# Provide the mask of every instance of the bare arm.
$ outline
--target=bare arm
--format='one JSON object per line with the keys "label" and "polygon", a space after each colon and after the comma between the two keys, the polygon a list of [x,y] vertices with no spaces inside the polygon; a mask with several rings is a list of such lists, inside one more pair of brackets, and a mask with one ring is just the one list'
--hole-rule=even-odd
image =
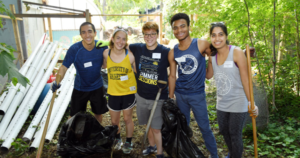
{"label": "bare arm", "polygon": [[243,52],[240,48],[238,48],[238,47],[234,49],[234,62],[238,65],[241,78],[242,83],[246,96],[249,102],[250,100],[249,83],[248,75],[247,62],[246,58]]}
{"label": "bare arm", "polygon": [[108,53],[109,49],[105,49],[107,50],[104,50],[103,55],[103,62],[102,67],[104,70],[107,66],[107,61]]}
{"label": "bare arm", "polygon": [[136,73],[136,67],[135,62],[135,58],[131,51],[129,51],[129,54],[130,62],[135,73]]}
{"label": "bare arm", "polygon": [[67,72],[68,68],[63,65],[61,65],[58,71],[57,75],[60,75],[60,79],[59,80],[56,76],[56,83],[60,83],[64,77],[65,73]]}
{"label": "bare arm", "polygon": [[208,67],[206,70],[206,79],[209,79],[213,77],[213,72],[212,61],[211,56],[209,56]]}
{"label": "bare arm", "polygon": [[169,69],[170,67],[170,74],[168,79],[169,83],[169,96],[170,98],[174,98],[174,94],[176,83],[175,85],[176,81],[176,70],[177,72],[176,68],[177,70],[176,66],[176,62],[174,58],[174,51],[173,49],[171,50],[170,51],[168,55],[168,60],[170,65]]}
{"label": "bare arm", "polygon": [[203,39],[198,39],[197,43],[198,45],[198,49],[202,55],[202,56],[206,56],[204,55],[206,54],[210,55],[210,44],[207,40]]}

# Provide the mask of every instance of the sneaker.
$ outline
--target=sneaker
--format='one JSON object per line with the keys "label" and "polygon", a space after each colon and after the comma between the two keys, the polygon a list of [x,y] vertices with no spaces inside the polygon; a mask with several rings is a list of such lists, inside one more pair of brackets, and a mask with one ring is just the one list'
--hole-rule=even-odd
{"label": "sneaker", "polygon": [[121,139],[115,139],[114,141],[114,145],[113,143],[114,147],[115,150],[120,150],[122,145],[123,145],[123,143]]}
{"label": "sneaker", "polygon": [[162,155],[156,155],[156,158],[164,158],[164,157],[163,153]]}
{"label": "sneaker", "polygon": [[151,154],[149,153],[153,153],[157,151],[157,149],[156,144],[153,148],[153,146],[149,146],[144,150],[143,151],[143,155],[145,156]]}
{"label": "sneaker", "polygon": [[122,149],[124,154],[128,154],[132,151],[133,145],[132,143],[126,142],[123,146],[123,148]]}

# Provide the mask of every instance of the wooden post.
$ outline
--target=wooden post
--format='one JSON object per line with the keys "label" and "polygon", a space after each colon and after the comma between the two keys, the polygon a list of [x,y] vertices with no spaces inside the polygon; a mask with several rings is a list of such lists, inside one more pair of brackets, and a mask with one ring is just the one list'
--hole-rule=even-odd
{"label": "wooden post", "polygon": [[[44,33],[46,33],[46,27],[45,22],[45,18],[43,18],[43,21]],[[43,12],[42,14],[44,14]]]}
{"label": "wooden post", "polygon": [[87,8],[85,13],[86,21],[86,22],[90,22],[90,14],[88,9]]}
{"label": "wooden post", "polygon": [[46,18],[48,19],[48,32],[49,30],[50,41],[53,42],[53,37],[51,23],[51,18],[50,17]]}
{"label": "wooden post", "polygon": [[194,14],[191,14],[191,31],[192,31],[194,20]]}
{"label": "wooden post", "polygon": [[160,40],[160,44],[162,44],[162,35],[163,29],[162,27],[163,23],[162,25],[163,21],[162,17],[163,19],[162,14],[162,13],[160,13],[160,29],[159,34]]}
{"label": "wooden post", "polygon": [[[22,54],[21,55],[20,62],[20,66],[22,67],[24,61],[24,57],[23,55],[21,43],[19,31],[17,19],[12,19],[12,25],[13,27],[15,40],[18,53]],[[10,4],[10,9],[13,14],[17,13],[15,11],[15,6],[12,4]]]}
{"label": "wooden post", "polygon": [[90,13],[89,18],[89,22],[93,23],[92,22],[92,17]]}

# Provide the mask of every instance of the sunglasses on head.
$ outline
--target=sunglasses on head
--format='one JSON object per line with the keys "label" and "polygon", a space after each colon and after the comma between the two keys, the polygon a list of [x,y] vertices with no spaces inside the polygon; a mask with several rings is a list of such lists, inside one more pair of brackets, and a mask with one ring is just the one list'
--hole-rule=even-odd
{"label": "sunglasses on head", "polygon": [[223,22],[214,22],[210,24],[212,26],[218,24],[225,25],[225,23]]}

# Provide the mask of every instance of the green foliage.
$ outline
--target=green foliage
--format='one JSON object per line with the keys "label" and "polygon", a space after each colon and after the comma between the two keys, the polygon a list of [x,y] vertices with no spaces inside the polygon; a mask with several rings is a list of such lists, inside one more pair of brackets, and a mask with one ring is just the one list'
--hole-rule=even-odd
{"label": "green foliage", "polygon": [[[300,120],[295,118],[287,117],[283,117],[278,114],[271,116],[271,121],[275,123],[268,124],[268,128],[262,131],[258,131],[258,138],[257,136],[258,144],[258,152],[260,158],[265,156],[270,157],[282,157],[280,156],[289,157],[300,157],[300,141],[299,143],[300,137]],[[245,146],[245,150],[253,153],[253,144],[250,142],[253,142],[252,127],[250,124],[245,129],[243,133],[244,137]]]}
{"label": "green foliage", "polygon": [[8,74],[8,78],[11,79],[13,84],[15,85],[18,83],[22,84],[25,88],[26,86],[26,85],[29,81],[28,79],[21,74],[20,74],[13,61],[15,59],[13,53],[14,49],[10,46],[5,45],[7,44],[1,43],[0,44],[0,69],[0,75],[2,76],[6,76],[4,75]]}
{"label": "green foliage", "polygon": [[[18,82],[19,83],[25,87],[29,81],[26,77],[19,73],[19,72],[16,67],[16,66],[13,62],[14,58],[15,60],[13,53],[15,50],[10,46],[8,46],[4,43],[0,43],[0,75],[2,76],[6,76],[4,75],[8,74],[8,78],[11,79],[12,82],[15,86]],[[0,0],[0,12],[1,14],[5,13],[13,19],[15,18],[13,14],[11,13],[9,9],[6,8],[2,1],[3,0]],[[0,18],[0,28],[3,27],[2,22],[2,18]]]}
{"label": "green foliage", "polygon": [[[3,3],[3,2],[4,1],[0,0],[0,13],[2,14],[6,14],[12,18],[12,19],[16,19],[15,18],[11,11],[7,8],[6,7]],[[0,28],[2,28],[3,27],[2,22],[2,18],[0,18]]]}
{"label": "green foliage", "polygon": [[[278,109],[291,109],[300,105],[300,98],[297,94],[297,83],[300,76],[300,63],[299,59],[300,55],[300,46],[297,47],[300,43],[296,37],[300,35],[296,28],[300,23],[300,1],[295,0],[285,1],[276,1],[275,20],[274,17],[274,0],[264,0],[266,1],[256,0],[253,1],[247,0],[236,1],[232,0],[216,0],[212,1],[204,0],[166,0],[164,2],[166,7],[172,8],[164,12],[166,24],[169,25],[166,29],[168,38],[174,38],[172,32],[171,27],[169,23],[170,18],[176,13],[183,12],[189,15],[194,15],[195,20],[191,24],[191,36],[199,38],[204,37],[209,39],[209,30],[211,22],[217,22],[224,21],[228,29],[228,37],[230,44],[238,46],[245,50],[246,43],[255,47],[258,58],[252,58],[252,60],[258,60],[259,65],[255,62],[251,63],[257,75],[260,86],[264,85],[264,88],[267,92],[270,105],[275,104]],[[281,59],[277,64],[275,73],[273,71],[273,29],[275,25],[275,40],[276,58],[277,60],[279,51],[281,52]],[[272,102],[273,84],[272,82],[273,74],[275,74],[275,103]],[[250,18],[250,23],[249,25],[252,42],[250,41],[248,29],[248,15],[245,3],[246,2],[249,10]],[[296,110],[286,113],[281,113],[287,116],[296,116]],[[261,74],[259,73],[260,68]]]}
{"label": "green foliage", "polygon": [[15,141],[11,143],[12,147],[14,148],[14,152],[10,152],[9,155],[14,157],[18,157],[22,155],[28,151],[29,145],[29,144],[24,141],[20,138],[18,138],[14,140]]}

